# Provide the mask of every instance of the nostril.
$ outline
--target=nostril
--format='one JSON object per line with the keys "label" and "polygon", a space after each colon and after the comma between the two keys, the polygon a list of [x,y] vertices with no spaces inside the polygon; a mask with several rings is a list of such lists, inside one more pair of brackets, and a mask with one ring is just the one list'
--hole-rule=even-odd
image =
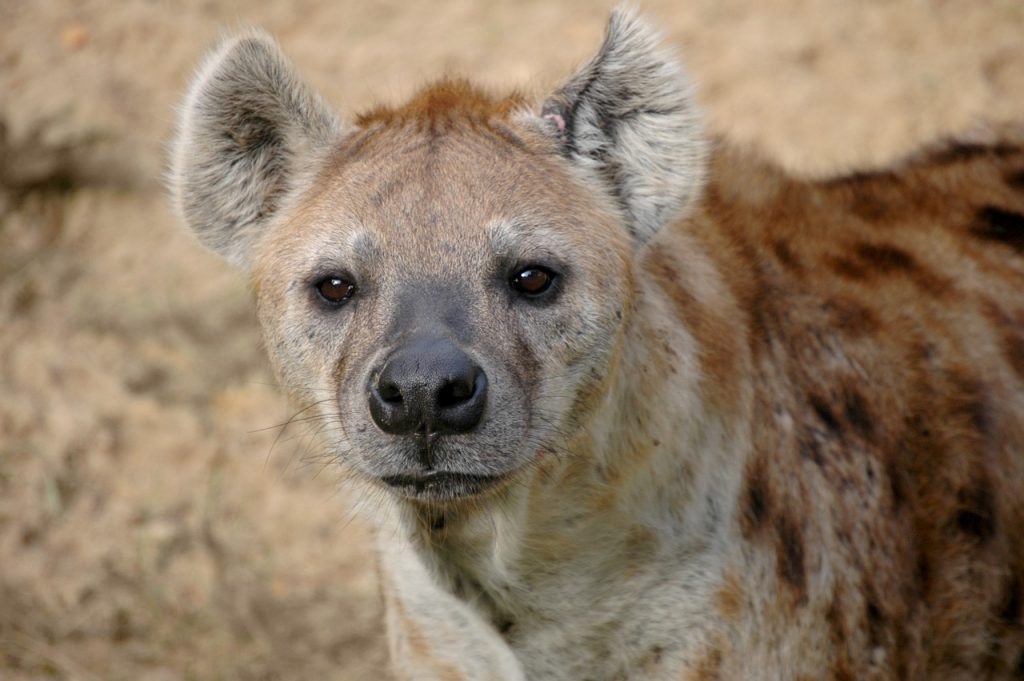
{"label": "nostril", "polygon": [[471,399],[476,391],[476,383],[475,376],[470,376],[456,379],[446,382],[439,391],[437,395],[437,402],[440,407],[444,408],[456,406]]}
{"label": "nostril", "polygon": [[387,381],[378,381],[377,393],[384,402],[392,404],[397,404],[403,402],[403,396],[401,390],[395,383]]}

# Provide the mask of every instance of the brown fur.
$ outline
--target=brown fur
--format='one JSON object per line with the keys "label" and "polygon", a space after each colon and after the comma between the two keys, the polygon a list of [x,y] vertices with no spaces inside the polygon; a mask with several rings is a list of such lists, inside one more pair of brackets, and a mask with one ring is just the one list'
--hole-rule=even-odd
{"label": "brown fur", "polygon": [[431,84],[421,90],[405,103],[397,107],[380,106],[355,116],[355,124],[363,129],[376,126],[395,127],[407,125],[443,132],[453,126],[468,124],[491,124],[502,121],[507,121],[512,113],[526,108],[527,102],[522,95],[515,92],[503,97],[493,97],[465,79],[445,79]]}
{"label": "brown fur", "polygon": [[[734,282],[735,294],[746,302],[751,355],[764,358],[753,378],[757,391],[754,440],[761,446],[746,471],[739,523],[747,539],[774,547],[779,581],[789,585],[800,608],[824,608],[832,630],[837,678],[862,678],[870,663],[850,652],[859,640],[888,653],[886,669],[897,678],[1015,678],[1024,672],[1024,631],[1021,608],[1024,453],[1021,449],[1024,382],[1020,366],[1024,329],[1024,261],[1019,256],[1019,241],[1024,235],[1024,193],[1008,180],[1024,169],[1024,145],[1004,139],[999,146],[964,149],[954,144],[913,158],[895,170],[816,183],[794,181],[727,148],[718,154],[702,220],[730,235],[734,247],[716,251],[722,271],[753,271],[755,280]],[[840,577],[830,593],[816,593],[807,572],[825,563]],[[793,419],[793,432],[785,435],[774,425],[780,412]]]}

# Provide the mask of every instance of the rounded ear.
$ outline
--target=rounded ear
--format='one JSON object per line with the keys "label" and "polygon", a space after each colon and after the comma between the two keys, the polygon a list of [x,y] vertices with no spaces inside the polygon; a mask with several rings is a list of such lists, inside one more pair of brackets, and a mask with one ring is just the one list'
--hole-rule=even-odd
{"label": "rounded ear", "polygon": [[567,159],[591,173],[623,210],[629,228],[638,245],[644,243],[667,224],[685,214],[700,195],[705,179],[708,147],[690,84],[680,64],[661,46],[659,36],[633,12],[616,10],[611,16],[602,45],[595,56],[545,101],[542,113]]}
{"label": "rounded ear", "polygon": [[173,141],[167,183],[178,211],[203,243],[236,265],[247,266],[252,244],[295,183],[300,170],[339,135],[340,124],[327,105],[300,80],[272,38],[260,31],[249,31],[226,40],[206,58],[193,81],[180,111],[177,135]]}

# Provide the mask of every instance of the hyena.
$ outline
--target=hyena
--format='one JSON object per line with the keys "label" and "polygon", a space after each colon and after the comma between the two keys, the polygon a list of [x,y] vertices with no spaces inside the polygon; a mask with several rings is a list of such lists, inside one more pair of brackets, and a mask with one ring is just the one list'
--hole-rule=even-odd
{"label": "hyena", "polygon": [[269,37],[254,31],[229,39],[204,62],[184,102],[169,180],[177,208],[201,241],[249,273],[271,363],[299,405],[321,418],[323,445],[378,504],[378,560],[394,671],[405,679],[593,680],[716,679],[1007,679],[1024,677],[1024,196],[1024,128],[992,127],[919,151],[889,168],[812,181],[798,179],[750,153],[704,135],[687,78],[643,19],[618,11],[594,57],[541,104],[517,95],[495,97],[460,79],[437,81],[402,106],[377,108],[344,123],[302,83]]}

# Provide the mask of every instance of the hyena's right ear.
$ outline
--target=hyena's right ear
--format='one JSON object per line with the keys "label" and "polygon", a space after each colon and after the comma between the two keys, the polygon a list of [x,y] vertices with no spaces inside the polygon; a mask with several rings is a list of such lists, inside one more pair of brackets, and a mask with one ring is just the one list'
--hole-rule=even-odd
{"label": "hyena's right ear", "polygon": [[180,112],[178,134],[172,145],[168,182],[176,207],[202,242],[238,266],[248,266],[252,243],[274,213],[304,167],[339,135],[340,124],[325,102],[300,81],[272,38],[260,31],[250,31],[226,41],[206,59],[194,80]]}

